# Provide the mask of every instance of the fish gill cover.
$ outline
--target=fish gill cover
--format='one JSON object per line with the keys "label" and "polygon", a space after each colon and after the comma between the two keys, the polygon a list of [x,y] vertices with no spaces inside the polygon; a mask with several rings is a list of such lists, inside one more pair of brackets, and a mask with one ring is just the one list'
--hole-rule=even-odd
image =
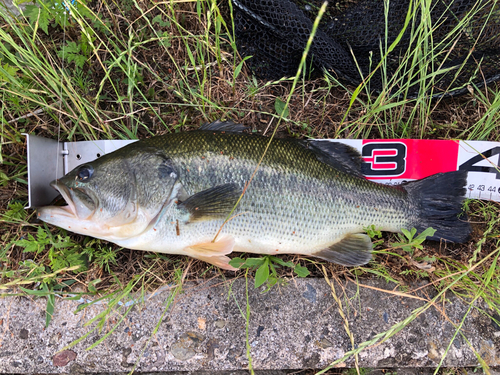
{"label": "fish gill cover", "polygon": [[[423,71],[433,82],[433,97],[458,95],[467,91],[467,85],[483,86],[500,78],[500,6],[496,0],[432,0],[428,2],[405,0],[337,0],[330,1],[320,23],[309,53],[311,57],[306,65],[307,74],[317,75],[326,70],[345,83],[359,85],[365,77],[375,70],[370,82],[370,90],[380,92],[391,77],[398,75],[411,81],[408,96],[418,96],[421,85],[420,77],[411,66],[411,54],[421,53],[429,65]],[[307,0],[232,0],[237,44],[242,56],[250,56],[249,65],[257,76],[271,80],[295,75],[319,9],[323,1]],[[391,44],[401,37],[385,60],[386,79],[381,69],[375,69]],[[427,29],[418,29],[422,17],[426,19]],[[426,51],[422,44],[429,41],[432,47]]]}

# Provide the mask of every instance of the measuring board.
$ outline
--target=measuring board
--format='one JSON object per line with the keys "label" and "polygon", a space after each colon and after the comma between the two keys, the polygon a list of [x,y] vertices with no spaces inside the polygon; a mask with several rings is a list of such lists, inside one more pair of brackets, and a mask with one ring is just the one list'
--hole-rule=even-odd
{"label": "measuring board", "polygon": [[437,173],[461,170],[468,170],[467,189],[466,197],[480,199],[500,201],[500,142],[444,140],[423,140],[393,139],[391,140],[325,140],[345,143],[357,149],[363,157],[362,172],[368,179],[385,184],[397,184],[408,181],[424,178]]}
{"label": "measuring board", "polygon": [[[466,197],[471,198],[500,201],[500,142],[444,140],[418,140],[400,139],[378,140],[339,140],[327,139],[317,141],[328,142],[340,142],[356,148],[363,156],[362,172],[367,178],[376,182],[393,185],[408,181],[424,178],[436,173],[460,170],[469,170]],[[81,164],[86,163],[135,141],[131,140],[114,140],[71,142],[59,142],[41,137],[25,134],[27,138],[29,204],[27,208],[38,207],[48,204],[59,194],[48,185],[53,180],[62,176]]]}

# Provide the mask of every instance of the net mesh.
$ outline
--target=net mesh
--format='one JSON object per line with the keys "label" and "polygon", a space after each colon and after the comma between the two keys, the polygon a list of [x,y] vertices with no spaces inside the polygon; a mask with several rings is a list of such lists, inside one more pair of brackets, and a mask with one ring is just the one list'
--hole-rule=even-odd
{"label": "net mesh", "polygon": [[[406,96],[416,96],[423,89],[432,91],[433,96],[457,95],[466,92],[468,85],[480,86],[500,79],[500,2],[493,0],[433,0],[429,2],[405,0],[338,0],[329,2],[314,38],[305,68],[307,76],[319,76],[325,70],[346,83],[358,85],[369,75],[369,89],[373,91],[397,91],[398,87],[407,86]],[[307,0],[232,0],[234,12],[235,32],[238,49],[242,56],[252,56],[248,61],[251,68],[258,77],[272,80],[295,75],[322,1]],[[388,47],[397,41],[394,47],[388,54]],[[421,3],[427,3],[425,9]]]}

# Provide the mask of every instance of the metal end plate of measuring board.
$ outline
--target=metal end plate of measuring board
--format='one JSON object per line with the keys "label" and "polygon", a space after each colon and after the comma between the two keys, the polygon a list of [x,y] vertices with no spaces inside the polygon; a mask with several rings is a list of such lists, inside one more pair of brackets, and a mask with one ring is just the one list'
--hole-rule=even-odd
{"label": "metal end plate of measuring board", "polygon": [[[385,184],[394,184],[424,178],[433,174],[465,169],[469,171],[467,183],[466,197],[500,201],[500,142],[474,141],[391,139],[385,140],[335,140],[329,139],[324,141],[341,142],[357,149],[363,157],[362,172],[368,179]],[[25,134],[27,138],[28,164],[29,208],[33,208],[47,205],[57,196],[57,192],[50,187],[50,182],[61,177],[79,165],[93,160],[135,141],[131,140],[115,140],[68,142],[59,142],[41,137]]]}
{"label": "metal end plate of measuring board", "polygon": [[116,150],[130,143],[135,142],[135,140],[112,140],[69,142],[60,142],[35,135],[25,134],[27,141],[28,192],[29,200],[27,208],[34,208],[44,206],[50,204],[54,198],[58,195],[57,191],[50,187],[50,183],[56,179],[60,178],[79,165],[85,163],[90,162],[103,155]]}

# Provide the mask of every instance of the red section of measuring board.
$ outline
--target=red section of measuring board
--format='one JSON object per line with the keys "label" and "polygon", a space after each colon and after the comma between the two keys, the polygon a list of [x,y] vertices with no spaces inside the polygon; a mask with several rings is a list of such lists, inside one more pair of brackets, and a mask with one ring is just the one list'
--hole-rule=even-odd
{"label": "red section of measuring board", "polygon": [[362,145],[362,154],[364,161],[362,168],[363,173],[369,179],[377,180],[398,179],[420,179],[441,172],[455,171],[457,167],[459,145],[458,141],[446,140],[427,140],[390,139],[386,140],[363,140]]}

